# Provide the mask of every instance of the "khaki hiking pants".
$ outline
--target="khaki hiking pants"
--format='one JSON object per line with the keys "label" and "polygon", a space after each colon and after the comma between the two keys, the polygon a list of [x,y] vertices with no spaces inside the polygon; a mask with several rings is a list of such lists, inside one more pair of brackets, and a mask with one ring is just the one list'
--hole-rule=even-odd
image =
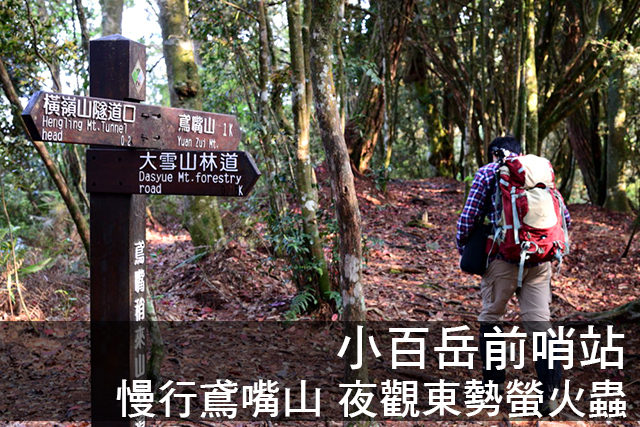
{"label": "khaki hiking pants", "polygon": [[535,331],[546,331],[549,327],[551,295],[551,277],[552,271],[550,262],[546,262],[534,267],[524,269],[522,287],[518,290],[517,283],[519,266],[500,260],[494,260],[489,266],[482,279],[481,285],[482,309],[478,319],[480,322],[493,324],[501,322],[506,311],[507,305],[512,295],[516,293],[520,306],[521,318],[528,333]]}

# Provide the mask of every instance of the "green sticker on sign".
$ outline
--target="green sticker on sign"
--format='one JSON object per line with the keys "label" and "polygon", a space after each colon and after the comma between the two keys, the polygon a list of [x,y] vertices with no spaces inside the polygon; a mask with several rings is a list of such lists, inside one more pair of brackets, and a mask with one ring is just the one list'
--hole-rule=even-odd
{"label": "green sticker on sign", "polygon": [[141,67],[139,61],[138,61],[135,66],[132,72],[132,78],[135,85],[138,90],[141,88],[144,82],[144,72]]}

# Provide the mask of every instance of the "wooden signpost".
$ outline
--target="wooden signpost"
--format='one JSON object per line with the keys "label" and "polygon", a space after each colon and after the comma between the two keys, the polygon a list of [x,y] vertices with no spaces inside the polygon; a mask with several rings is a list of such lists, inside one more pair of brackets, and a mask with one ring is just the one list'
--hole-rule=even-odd
{"label": "wooden signpost", "polygon": [[31,139],[43,141],[92,145],[87,151],[87,189],[90,193],[91,273],[91,370],[92,426],[144,426],[144,420],[122,418],[122,411],[131,411],[123,389],[118,402],[117,393],[124,380],[130,389],[133,381],[146,377],[146,269],[145,210],[146,194],[177,194],[245,197],[249,194],[260,174],[251,156],[247,153],[236,150],[242,135],[236,117],[229,115],[144,105],[146,84],[146,55],[144,45],[114,34],[90,42],[90,98],[45,92],[35,92],[23,114]]}

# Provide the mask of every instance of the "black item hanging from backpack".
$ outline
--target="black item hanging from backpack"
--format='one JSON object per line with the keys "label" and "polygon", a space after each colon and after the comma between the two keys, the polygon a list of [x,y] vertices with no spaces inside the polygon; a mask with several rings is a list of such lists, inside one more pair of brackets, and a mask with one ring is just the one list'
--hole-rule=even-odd
{"label": "black item hanging from backpack", "polygon": [[464,247],[462,256],[460,262],[460,267],[463,272],[471,274],[483,275],[486,269],[487,263],[487,239],[491,232],[492,227],[490,225],[481,223],[472,231],[467,243]]}

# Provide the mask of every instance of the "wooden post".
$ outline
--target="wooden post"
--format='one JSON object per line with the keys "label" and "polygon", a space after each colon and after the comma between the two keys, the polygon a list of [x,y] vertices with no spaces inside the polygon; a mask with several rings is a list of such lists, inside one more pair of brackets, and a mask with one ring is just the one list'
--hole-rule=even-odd
{"label": "wooden post", "polygon": [[[236,151],[242,135],[236,118],[230,115],[161,107],[135,105],[145,100],[146,82],[146,53],[143,45],[118,35],[113,35],[90,41],[90,97],[41,92],[34,93],[22,115],[31,138],[36,141],[84,144],[109,147],[105,149],[87,149],[87,189],[90,193],[91,281],[90,297],[91,343],[92,426],[145,426],[145,418],[131,419],[128,415],[137,412],[148,416],[153,397],[150,387],[138,382],[146,378],[146,365],[145,194],[197,194],[242,197],[248,195],[260,174],[250,154]],[[164,182],[152,186],[145,176],[159,169]],[[131,408],[129,390],[135,393],[137,408]],[[146,148],[146,153],[129,151],[134,148]]]}
{"label": "wooden post", "polygon": [[[115,426],[144,425],[144,421],[122,419],[122,402],[117,400],[117,391],[123,380],[127,380],[127,386],[132,387],[132,380],[146,378],[146,354],[144,342],[146,337],[144,287],[146,243],[145,236],[145,208],[146,196],[133,194],[108,194],[92,192],[90,200],[91,266],[90,314],[91,322],[91,402],[93,426]],[[90,85],[90,96],[109,99],[139,102],[145,99],[145,83],[146,55],[144,45],[117,35],[91,40],[89,65]],[[100,166],[88,161],[87,168]],[[87,153],[88,160],[92,154],[90,148]],[[127,405],[127,413],[132,412]]]}
{"label": "wooden post", "polygon": [[[243,152],[235,152],[242,135],[236,117],[229,115],[135,104],[145,100],[146,82],[146,54],[144,45],[117,35],[90,41],[90,97],[41,92],[33,94],[22,116],[32,139],[50,142],[85,144],[109,147],[105,149],[87,149],[87,189],[90,193],[91,281],[90,298],[91,342],[92,426],[145,426],[145,418],[130,419],[129,413],[147,414],[154,398],[149,386],[138,382],[146,378],[146,365],[145,194],[167,194],[162,188],[171,194],[198,194],[240,197],[248,195],[260,174],[251,156]],[[144,174],[159,170],[165,181],[159,185],[150,185]],[[131,408],[129,391],[135,392],[136,408]],[[129,151],[134,148],[147,148],[145,153]]]}

